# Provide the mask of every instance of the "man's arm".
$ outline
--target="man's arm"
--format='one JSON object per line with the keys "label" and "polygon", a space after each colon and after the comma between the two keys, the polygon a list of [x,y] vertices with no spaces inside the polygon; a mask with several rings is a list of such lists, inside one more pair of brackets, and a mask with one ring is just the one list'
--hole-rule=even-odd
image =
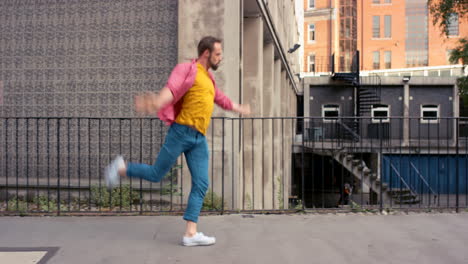
{"label": "man's arm", "polygon": [[251,111],[250,109],[250,105],[245,105],[233,103],[222,91],[216,88],[215,95],[215,103],[224,109],[227,110],[236,112],[242,115],[250,115]]}
{"label": "man's arm", "polygon": [[156,115],[159,111],[161,109],[173,101],[174,97],[171,91],[168,87],[165,87],[157,94],[153,92],[148,92],[142,95],[135,96],[135,109],[137,113],[145,115],[145,114],[152,115]]}
{"label": "man's arm", "polygon": [[236,112],[242,115],[250,115],[251,111],[250,106],[249,104],[245,104],[245,105],[233,103],[233,106],[232,111]]}

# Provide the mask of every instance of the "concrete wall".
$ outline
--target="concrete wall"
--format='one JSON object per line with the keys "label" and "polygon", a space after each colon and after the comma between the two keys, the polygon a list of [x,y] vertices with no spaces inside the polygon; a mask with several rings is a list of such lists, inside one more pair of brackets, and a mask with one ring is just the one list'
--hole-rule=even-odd
{"label": "concrete wall", "polygon": [[[210,1],[201,3],[185,0],[180,0],[179,5],[179,62],[196,56],[196,45],[202,35],[214,35],[223,39],[224,58],[221,67],[214,75],[220,89],[224,91],[233,101],[251,105],[253,117],[295,116],[296,108],[296,94],[278,53],[279,46],[275,45],[255,0],[233,1]],[[227,120],[223,127],[222,120],[214,121],[208,133],[209,145],[213,147],[210,170],[210,189],[219,196],[224,192],[225,196],[225,205],[227,209],[273,209],[286,208],[291,174],[290,158],[293,130],[281,131],[281,122],[270,120],[236,120]],[[292,1],[268,1],[268,7],[279,39],[290,67],[299,72],[298,53],[288,54],[287,49],[297,43],[298,36],[297,27],[294,16],[294,5]],[[190,188],[190,181],[184,179],[184,196],[182,202],[186,202]],[[213,116],[237,117],[234,113],[225,112],[218,108]],[[221,147],[224,133],[224,149]],[[184,175],[188,175],[188,170],[184,169]]]}
{"label": "concrete wall", "polygon": [[[453,86],[414,86],[410,85],[410,102],[409,113],[411,117],[421,117],[421,105],[429,104],[438,105],[440,110],[439,115],[441,117],[454,117],[453,104]],[[435,124],[422,124],[419,119],[413,119],[410,120],[410,139],[427,138],[437,139],[438,137],[443,138],[451,137],[453,129],[454,120],[444,119],[440,120],[440,122]]]}

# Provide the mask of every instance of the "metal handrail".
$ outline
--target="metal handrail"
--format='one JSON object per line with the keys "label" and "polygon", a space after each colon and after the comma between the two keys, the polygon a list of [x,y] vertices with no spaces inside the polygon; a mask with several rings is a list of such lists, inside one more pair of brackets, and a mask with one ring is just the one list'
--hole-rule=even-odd
{"label": "metal handrail", "polygon": [[438,198],[437,197],[437,195],[435,191],[431,188],[427,182],[422,176],[422,175],[416,167],[411,161],[410,164],[414,170],[415,170],[419,177],[422,181],[429,189],[434,196],[434,199]]}

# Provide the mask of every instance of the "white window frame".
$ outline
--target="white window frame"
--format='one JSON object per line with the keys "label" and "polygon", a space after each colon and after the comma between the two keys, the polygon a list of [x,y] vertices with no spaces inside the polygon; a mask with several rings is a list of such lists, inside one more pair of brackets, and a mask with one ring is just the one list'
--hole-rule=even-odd
{"label": "white window frame", "polygon": [[[388,105],[380,105],[376,107],[372,106],[371,112],[372,122],[373,123],[389,123],[390,121],[390,106]],[[387,117],[385,118],[376,118],[374,112],[376,112],[377,111],[387,111]]]}
{"label": "white window frame", "polygon": [[[308,0],[307,10],[308,8],[308,10],[312,10],[316,8],[316,1],[314,0]],[[311,3],[313,3],[313,7],[311,7]]]}
{"label": "white window frame", "polygon": [[[317,35],[316,37],[316,30],[315,23],[311,23],[309,24],[308,25],[308,43],[315,43],[316,39]],[[311,38],[311,26],[313,26],[314,38],[313,40],[309,39]]]}
{"label": "white window frame", "polygon": [[[309,54],[308,59],[308,72],[316,72],[315,54],[311,53],[313,54]],[[314,65],[314,71],[310,71],[310,67],[312,64]],[[311,57],[314,57],[313,63],[312,62],[311,59]]]}
{"label": "white window frame", "polygon": [[[439,123],[440,115],[440,105],[424,104],[426,105],[421,105],[420,107],[421,123],[424,124],[434,124]],[[425,119],[424,116],[424,112],[428,112],[426,111],[435,111],[436,113],[436,119]]]}
{"label": "white window frame", "polygon": [[[322,114],[323,122],[326,123],[332,123],[337,122],[341,112],[340,109],[340,105],[338,104],[323,104],[322,107]],[[328,111],[337,111],[338,113],[337,117],[335,118],[327,118],[324,113]]]}

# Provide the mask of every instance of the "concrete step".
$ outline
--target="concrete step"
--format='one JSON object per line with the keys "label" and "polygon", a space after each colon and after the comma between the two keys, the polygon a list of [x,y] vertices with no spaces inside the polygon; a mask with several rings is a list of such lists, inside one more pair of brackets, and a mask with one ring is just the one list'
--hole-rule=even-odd
{"label": "concrete step", "polygon": [[411,193],[411,190],[404,188],[393,188],[389,190],[389,194],[393,195],[396,194],[394,195],[399,195],[400,193],[404,194],[408,194]]}
{"label": "concrete step", "polygon": [[408,194],[404,194],[403,196],[403,193],[400,197],[400,195],[392,195],[393,198],[397,200],[405,201],[412,200],[416,199],[417,197],[416,195]]}
{"label": "concrete step", "polygon": [[404,201],[399,201],[397,200],[393,202],[396,204],[418,204],[422,202],[418,199],[414,199],[416,200]]}

